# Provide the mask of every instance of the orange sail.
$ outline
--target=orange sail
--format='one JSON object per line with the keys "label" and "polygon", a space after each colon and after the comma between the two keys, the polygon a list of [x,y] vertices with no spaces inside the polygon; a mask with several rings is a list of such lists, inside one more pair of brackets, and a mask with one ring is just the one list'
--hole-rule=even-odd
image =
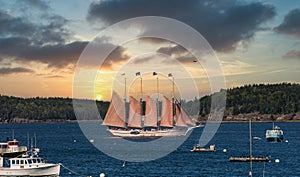
{"label": "orange sail", "polygon": [[176,104],[176,126],[187,127],[188,125],[193,126],[194,126],[194,124],[190,117],[189,116],[181,106],[180,104]]}
{"label": "orange sail", "polygon": [[146,113],[144,121],[144,126],[149,127],[157,127],[157,107],[156,103],[150,96],[146,96]]}
{"label": "orange sail", "polygon": [[130,109],[128,121],[128,127],[135,128],[142,128],[141,123],[141,103],[131,96],[130,97]]}
{"label": "orange sail", "polygon": [[162,116],[160,124],[160,126],[167,127],[173,127],[173,124],[172,103],[167,97],[163,96],[162,103]]}
{"label": "orange sail", "polygon": [[108,109],[107,113],[103,122],[103,125],[109,126],[120,127],[125,127],[125,104],[124,102],[117,93],[113,91],[111,102]]}

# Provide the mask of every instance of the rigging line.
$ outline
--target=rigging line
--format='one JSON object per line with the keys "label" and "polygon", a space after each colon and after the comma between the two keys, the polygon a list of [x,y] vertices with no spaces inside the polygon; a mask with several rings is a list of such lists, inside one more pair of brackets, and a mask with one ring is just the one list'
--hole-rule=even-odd
{"label": "rigging line", "polygon": [[88,175],[86,175],[78,173],[63,165],[64,164],[59,163],[60,165],[70,172],[76,175],[86,177],[91,177]]}

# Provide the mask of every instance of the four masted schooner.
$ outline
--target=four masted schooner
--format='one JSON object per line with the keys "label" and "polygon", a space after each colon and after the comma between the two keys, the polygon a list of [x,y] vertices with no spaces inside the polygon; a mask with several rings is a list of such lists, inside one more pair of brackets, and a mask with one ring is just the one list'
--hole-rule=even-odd
{"label": "four masted schooner", "polygon": [[[196,126],[190,117],[183,108],[179,101],[174,96],[170,99],[165,96],[162,96],[161,107],[161,116],[159,116],[159,110],[160,105],[157,97],[157,100],[155,100],[148,95],[145,96],[145,112],[143,109],[143,103],[142,96],[139,101],[135,98],[133,96],[129,96],[129,114],[127,117],[126,100],[125,98],[124,100],[113,90],[111,102],[104,120],[102,125],[109,126],[108,130],[112,135],[120,137],[153,137],[176,136],[185,136],[191,130],[196,127],[202,127],[202,125]],[[145,113],[143,116],[143,112]]]}

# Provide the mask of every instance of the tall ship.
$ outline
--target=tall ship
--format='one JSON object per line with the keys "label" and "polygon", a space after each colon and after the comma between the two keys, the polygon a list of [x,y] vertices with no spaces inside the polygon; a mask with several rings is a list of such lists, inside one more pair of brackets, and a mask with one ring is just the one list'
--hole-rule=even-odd
{"label": "tall ship", "polygon": [[[203,125],[196,126],[190,117],[183,108],[179,100],[174,97],[174,96],[170,99],[165,96],[162,96],[161,103],[161,116],[159,109],[160,105],[158,99],[154,100],[153,98],[148,95],[145,96],[145,101],[143,101],[141,96],[140,100],[138,100],[132,96],[129,96],[129,107],[127,104],[125,98],[124,100],[113,90],[111,102],[104,120],[102,125],[108,126],[108,130],[112,135],[120,137],[150,137],[181,136],[185,136],[191,130],[196,127],[200,127]],[[127,115],[127,111],[128,106],[129,111],[128,117]],[[174,92],[174,85],[173,87],[173,94]],[[142,104],[145,103],[145,106]]]}
{"label": "tall ship", "polygon": [[274,126],[274,122],[273,121],[273,126],[272,130],[266,130],[266,140],[269,142],[282,142],[283,140],[283,132],[280,128],[279,126]]}

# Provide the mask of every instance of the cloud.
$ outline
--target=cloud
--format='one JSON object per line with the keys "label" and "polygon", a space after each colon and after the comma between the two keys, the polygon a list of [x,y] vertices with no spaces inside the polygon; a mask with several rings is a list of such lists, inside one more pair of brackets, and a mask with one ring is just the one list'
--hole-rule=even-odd
{"label": "cloud", "polygon": [[255,32],[260,30],[265,22],[271,19],[276,15],[275,8],[269,4],[264,4],[259,2],[243,3],[233,0],[214,1],[196,0],[187,1],[181,0],[175,0],[171,2],[167,0],[154,1],[142,0],[125,0],[121,1],[117,0],[112,0],[110,1],[98,1],[90,3],[87,19],[92,22],[99,21],[111,24],[129,18],[141,16],[163,16],[177,19],[186,23],[194,28],[205,37],[215,50],[226,52],[235,50],[238,43],[248,41],[255,35]]}
{"label": "cloud", "polygon": [[165,39],[150,37],[145,37],[137,39],[140,41],[138,42],[145,42],[155,44],[161,44],[165,43],[166,44],[170,44],[171,42]]}
{"label": "cloud", "polygon": [[[192,63],[192,62],[197,60],[189,51],[180,45],[174,45],[176,46],[160,47],[156,52],[165,54],[170,56],[175,59],[181,63]],[[173,60],[167,60],[164,62],[169,63],[173,63],[177,61]]]}
{"label": "cloud", "polygon": [[40,20],[36,21],[25,15],[17,16],[15,15],[14,11],[10,12],[0,11],[0,58],[7,59],[11,61],[24,62],[38,62],[48,64],[49,67],[61,68],[75,63],[79,57],[82,51],[87,44],[85,41],[80,41],[68,42],[72,37],[72,33],[65,26],[69,21],[58,15],[49,12],[49,5],[43,1],[37,0],[32,0],[28,1],[17,1],[18,7],[22,7],[23,4],[40,10],[44,12],[38,16]]}
{"label": "cloud", "polygon": [[34,73],[34,71],[30,69],[21,67],[16,67],[14,68],[0,68],[0,75],[6,75],[20,73]]}
{"label": "cloud", "polygon": [[298,37],[300,37],[300,10],[298,9],[293,9],[295,10],[291,10],[285,17],[283,22],[278,26],[273,29],[279,33],[287,34],[292,35]]}
{"label": "cloud", "polygon": [[162,16],[166,16],[179,14],[184,13],[189,9],[193,9],[197,5],[197,1],[193,0],[188,1],[188,2],[181,0],[172,1],[171,5],[169,0],[164,0],[157,1],[139,0],[124,0],[122,1],[114,0],[111,1],[95,1],[90,4],[87,19],[91,21],[99,20],[100,17],[102,22],[103,21],[110,24],[126,19],[138,16],[157,15]]}
{"label": "cloud", "polygon": [[300,59],[300,51],[298,50],[291,50],[289,51],[285,54],[282,56],[282,58],[287,59]]}
{"label": "cloud", "polygon": [[189,53],[188,52],[185,48],[180,45],[174,45],[176,46],[162,47],[157,50],[158,53],[162,53],[170,56],[175,55],[181,55],[185,53]]}
{"label": "cloud", "polygon": [[26,21],[26,20],[19,17],[14,17],[11,15],[9,13],[0,11],[0,27],[1,25],[0,32],[0,36],[4,36],[19,35],[31,35],[35,28],[33,24]]}
{"label": "cloud", "polygon": [[[120,46],[116,46],[114,45],[114,46],[115,50],[111,52],[105,60],[103,64],[102,65],[103,69],[110,69],[113,65],[114,64],[126,61],[130,59],[130,55],[126,53],[127,48]],[[106,45],[113,45],[113,44],[109,43]]]}
{"label": "cloud", "polygon": [[38,45],[31,45],[31,41],[29,39],[20,37],[13,38],[0,38],[0,56],[13,59],[13,60],[21,62],[28,62],[33,61],[48,64],[49,67],[54,67],[61,68],[66,66],[70,64],[75,64],[79,57],[82,51],[87,44],[87,42],[74,42],[67,44],[45,45],[44,46]]}

